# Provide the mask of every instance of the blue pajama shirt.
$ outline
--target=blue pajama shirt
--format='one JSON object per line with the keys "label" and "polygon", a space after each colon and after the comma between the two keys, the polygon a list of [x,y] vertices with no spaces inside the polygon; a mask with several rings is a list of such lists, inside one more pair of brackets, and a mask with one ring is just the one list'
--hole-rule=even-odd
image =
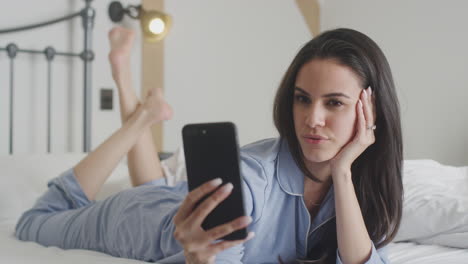
{"label": "blue pajama shirt", "polygon": [[[114,256],[161,263],[184,263],[183,247],[172,237],[175,227],[172,220],[188,191],[185,180],[172,187],[166,185],[165,179],[160,179],[137,187],[122,191],[101,201],[89,201],[75,178],[74,171],[70,169],[48,183],[49,189],[38,200],[35,205],[21,216],[16,227],[16,236],[21,240],[37,242],[45,246],[54,246],[66,249],[87,249],[103,252]],[[315,218],[311,219],[303,199],[304,175],[296,165],[285,141],[278,138],[259,141],[241,148],[241,167],[246,213],[252,217],[253,221],[248,231],[254,231],[256,236],[244,244],[225,250],[217,255],[215,263],[278,263],[278,256],[287,263],[306,256],[308,251],[320,241],[323,235],[323,226],[335,217],[333,185],[329,190]],[[372,254],[366,263],[371,264],[389,263],[385,247],[378,249],[372,243]],[[340,258],[337,249],[337,263],[342,263]]]}

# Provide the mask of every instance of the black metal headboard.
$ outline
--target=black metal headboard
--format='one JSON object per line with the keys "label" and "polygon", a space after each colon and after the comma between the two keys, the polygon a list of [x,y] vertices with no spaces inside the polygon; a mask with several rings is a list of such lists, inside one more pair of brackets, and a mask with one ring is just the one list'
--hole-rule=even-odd
{"label": "black metal headboard", "polygon": [[64,56],[80,58],[83,62],[84,69],[83,106],[83,152],[89,152],[91,147],[91,90],[92,85],[91,80],[91,65],[94,58],[94,53],[92,50],[92,30],[94,25],[95,11],[91,4],[92,0],[85,0],[85,7],[81,10],[75,13],[66,16],[36,24],[7,29],[0,29],[0,34],[4,34],[21,31],[29,30],[47,26],[72,19],[77,17],[81,17],[84,34],[84,44],[82,53],[63,52],[57,51],[52,47],[47,47],[43,50],[38,50],[24,49],[14,43],[10,43],[5,47],[0,47],[0,52],[6,52],[10,61],[9,84],[10,88],[9,127],[9,153],[12,154],[14,149],[13,142],[14,129],[13,124],[14,110],[14,94],[15,58],[18,53],[24,53],[44,55],[47,62],[47,114],[47,151],[50,152],[51,148],[51,111],[50,107],[51,103],[51,82],[52,74],[51,65],[55,56]]}

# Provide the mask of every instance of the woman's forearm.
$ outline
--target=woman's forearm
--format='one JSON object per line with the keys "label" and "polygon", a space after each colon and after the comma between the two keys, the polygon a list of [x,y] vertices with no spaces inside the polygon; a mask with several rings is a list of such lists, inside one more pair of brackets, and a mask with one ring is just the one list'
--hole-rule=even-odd
{"label": "woman's forearm", "polygon": [[363,263],[369,259],[372,251],[372,243],[369,236],[356,195],[351,177],[351,172],[343,172],[344,175],[333,177],[333,181],[335,194],[335,204],[337,231],[338,249],[342,262],[348,264]]}

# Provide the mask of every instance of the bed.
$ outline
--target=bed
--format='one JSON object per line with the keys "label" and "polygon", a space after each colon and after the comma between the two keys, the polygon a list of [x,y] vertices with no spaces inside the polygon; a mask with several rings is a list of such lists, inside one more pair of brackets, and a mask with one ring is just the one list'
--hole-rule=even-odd
{"label": "bed", "polygon": [[389,246],[389,256],[391,263],[398,264],[416,264],[420,263],[429,264],[461,264],[468,263],[468,249],[459,249],[434,245],[423,245],[412,242],[400,242],[398,243],[391,243]]}
{"label": "bed", "polygon": [[[468,263],[468,167],[459,167],[445,166],[433,160],[405,160],[404,177],[405,198],[402,224],[397,237],[388,247],[389,260],[394,264]],[[77,163],[85,154],[17,154],[13,152],[12,140],[10,139],[10,155],[0,156],[0,167],[2,171],[0,178],[0,246],[0,263],[91,263],[141,263],[140,261],[118,258],[97,252],[84,250],[64,250],[54,247],[47,248],[33,242],[25,242],[17,240],[14,235],[14,227],[21,213],[30,208],[38,197],[45,191],[47,181]],[[126,163],[124,159],[114,171],[97,198],[102,199],[125,188],[130,188]],[[185,169],[182,152],[179,148],[172,157],[163,161],[163,166],[170,185],[184,179]],[[89,120],[84,114],[83,151],[89,150]],[[82,57],[85,65],[92,60],[83,54],[68,54],[75,57]],[[89,108],[89,100],[85,99],[83,108]],[[10,125],[10,138],[14,134]],[[7,51],[7,48],[0,47],[0,51]],[[89,84],[84,90],[91,89]],[[32,53],[42,53],[42,51],[35,51]],[[85,46],[84,51],[91,48]],[[87,6],[92,1],[86,1]]]}
{"label": "bed", "polygon": [[[468,263],[468,167],[459,167],[445,166],[431,160],[406,160],[404,168],[405,201],[402,225],[397,237],[388,247],[389,257],[392,263],[398,264],[457,263]],[[47,248],[32,242],[18,241],[14,236],[14,228],[16,221],[22,212],[31,207],[34,202],[45,189],[47,181],[78,162],[85,154],[47,154],[45,155],[16,155],[0,156],[0,166],[2,170],[0,193],[0,236],[0,263],[116,263],[142,263],[137,261],[113,257],[102,253],[83,250],[63,250],[55,247]],[[130,187],[126,162],[122,160],[109,178],[98,197],[102,199],[120,190]],[[168,178],[169,185],[184,179],[185,169],[182,152],[178,150],[172,157],[163,161],[163,168]]]}

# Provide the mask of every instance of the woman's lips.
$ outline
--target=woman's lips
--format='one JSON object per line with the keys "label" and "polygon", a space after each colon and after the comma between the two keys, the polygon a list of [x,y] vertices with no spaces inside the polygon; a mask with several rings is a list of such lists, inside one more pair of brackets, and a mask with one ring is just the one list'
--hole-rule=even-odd
{"label": "woman's lips", "polygon": [[303,137],[306,142],[310,144],[320,144],[325,142],[329,139],[324,138],[326,137],[319,136],[313,135],[315,136],[307,136]]}

